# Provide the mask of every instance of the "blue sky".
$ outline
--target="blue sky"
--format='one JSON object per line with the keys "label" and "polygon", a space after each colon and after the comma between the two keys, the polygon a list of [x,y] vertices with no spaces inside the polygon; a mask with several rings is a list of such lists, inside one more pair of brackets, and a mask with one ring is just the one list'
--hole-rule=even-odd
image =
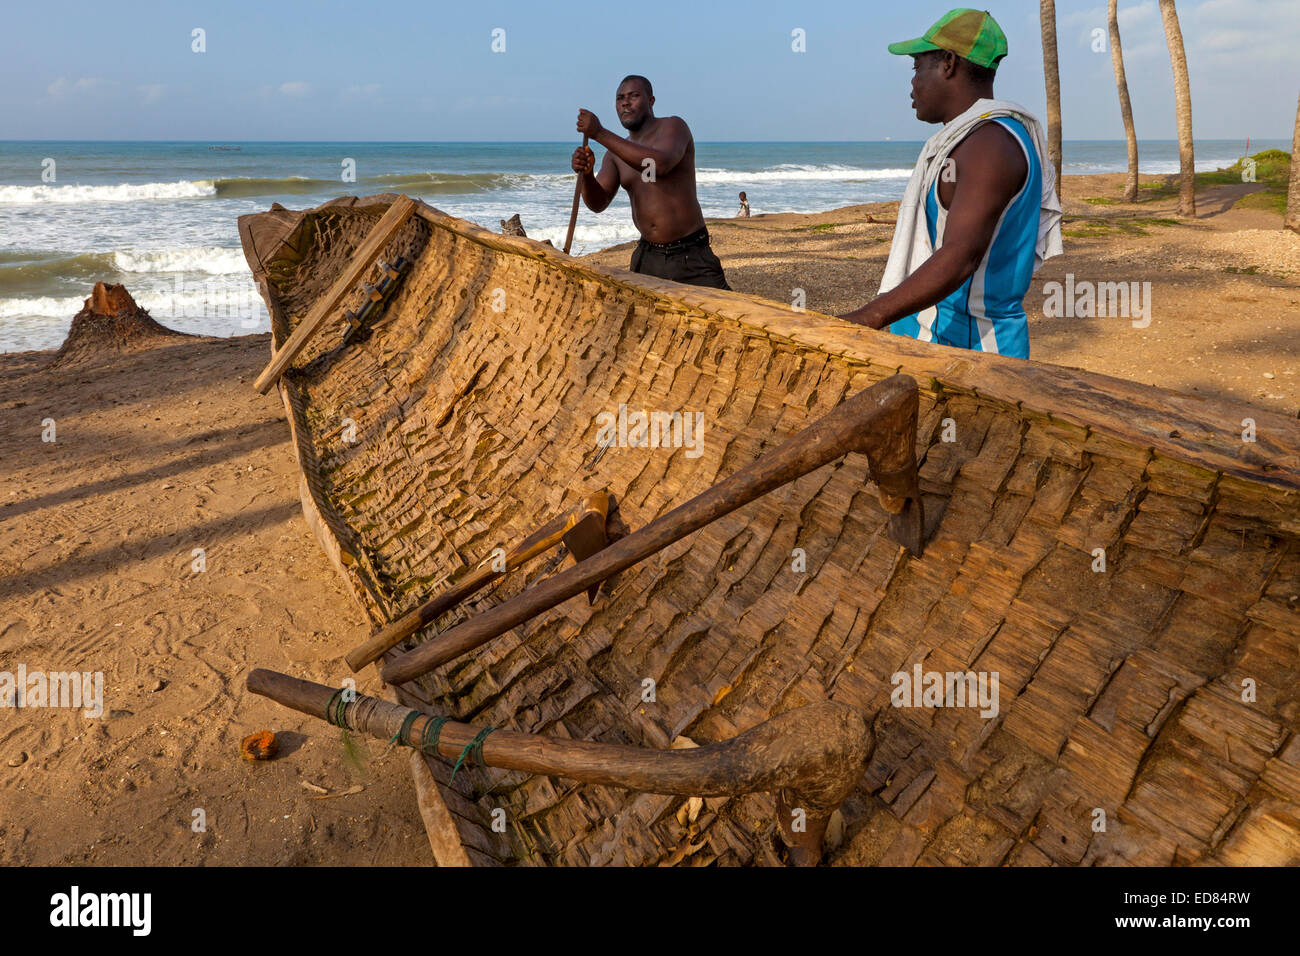
{"label": "blue sky", "polygon": [[[613,90],[624,73],[643,72],[655,82],[658,113],[683,115],[699,140],[921,140],[933,129],[917,122],[908,106],[910,59],[887,54],[886,43],[920,35],[947,7],[946,3],[837,0],[597,4],[383,2],[210,2],[7,4],[0,44],[0,139],[391,140],[571,140],[577,106],[587,106],[613,126]],[[1178,0],[1192,84],[1195,133],[1198,138],[1291,138],[1300,81],[1300,0]],[[1123,137],[1108,53],[1092,51],[1092,30],[1105,27],[1105,0],[1057,0],[1065,139],[1119,139]],[[1139,137],[1164,140],[1176,136],[1171,74],[1156,0],[1121,0],[1121,29]],[[999,73],[996,92],[1042,114],[1044,102],[1037,1],[1001,0],[989,8],[1008,34],[1010,54]],[[206,53],[191,51],[194,28],[206,31]],[[791,33],[805,30],[806,53],[792,52]],[[505,30],[505,52],[492,52],[492,30]]]}

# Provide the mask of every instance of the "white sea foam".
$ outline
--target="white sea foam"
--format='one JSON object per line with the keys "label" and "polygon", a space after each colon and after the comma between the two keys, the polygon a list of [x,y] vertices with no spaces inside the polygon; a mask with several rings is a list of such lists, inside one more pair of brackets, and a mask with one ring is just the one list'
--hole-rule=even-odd
{"label": "white sea foam", "polygon": [[39,317],[51,317],[70,318],[82,308],[84,298],[76,297],[20,297],[18,298],[0,299],[0,319]]}
{"label": "white sea foam", "polygon": [[[1064,175],[1086,175],[1102,173],[1127,172],[1127,163],[1078,161],[1064,163],[1063,170]],[[1149,161],[1139,158],[1139,173],[1143,175],[1165,175],[1178,174],[1181,170],[1180,163],[1177,159],[1170,161]],[[1231,166],[1238,158],[1197,158],[1194,165],[1196,173],[1216,171]]]}
{"label": "white sea foam", "polygon": [[532,189],[552,187],[560,185],[573,186],[575,175],[571,172],[565,173],[506,174],[502,174],[502,182],[507,188],[524,189]]}
{"label": "white sea foam", "polygon": [[[131,290],[136,303],[165,324],[169,317],[201,318],[206,316],[217,317],[248,317],[266,311],[253,283],[232,283],[227,280],[201,280],[192,282],[180,282],[173,288]],[[52,318],[69,319],[83,308],[85,297],[17,297],[0,299],[0,319],[17,318]]]}
{"label": "white sea foam", "polygon": [[[639,232],[629,218],[624,220],[618,219],[590,224],[579,223],[575,229],[573,246],[571,252],[575,255],[582,255],[605,247],[639,239]],[[550,240],[557,249],[562,247],[567,231],[567,223],[559,225],[528,228],[528,236],[539,241]]]}
{"label": "white sea foam", "polygon": [[249,272],[244,255],[239,249],[216,247],[196,247],[148,251],[114,252],[113,259],[115,268],[124,273],[152,273],[195,272],[214,275],[239,274]]}
{"label": "white sea foam", "polygon": [[911,169],[894,168],[870,169],[841,165],[815,165],[785,164],[754,171],[708,168],[697,169],[697,183],[742,183],[794,181],[832,181],[845,182],[884,179],[905,179],[911,176]]}
{"label": "white sea foam", "polygon": [[78,185],[0,186],[0,205],[17,205],[62,204],[108,202],[135,202],[145,200],[167,200],[209,197],[217,194],[216,185],[212,180],[182,181],[171,183],[153,183],[86,186]]}

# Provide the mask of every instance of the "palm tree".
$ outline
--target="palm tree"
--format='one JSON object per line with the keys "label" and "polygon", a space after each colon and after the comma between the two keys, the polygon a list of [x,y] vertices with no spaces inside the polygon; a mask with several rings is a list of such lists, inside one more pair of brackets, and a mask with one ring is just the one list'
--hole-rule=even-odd
{"label": "palm tree", "polygon": [[1293,138],[1288,195],[1284,227],[1300,233],[1300,103],[1298,103],[1297,116]]}
{"label": "palm tree", "polygon": [[1040,0],[1040,19],[1047,103],[1048,151],[1056,173],[1056,190],[1059,198],[1061,191],[1062,155],[1059,71],[1057,49],[1055,0]]}
{"label": "palm tree", "polygon": [[1117,0],[1109,0],[1108,9],[1108,24],[1112,63],[1118,92],[1127,145],[1128,161],[1128,172],[1123,198],[1124,202],[1135,202],[1138,191],[1138,150],[1131,105],[1123,59],[1117,14]]}
{"label": "palm tree", "polygon": [[1196,216],[1194,153],[1190,87],[1183,41],[1176,10],[1174,0],[1158,0],[1161,13],[1174,77],[1180,160],[1180,181],[1179,214],[1191,217]]}

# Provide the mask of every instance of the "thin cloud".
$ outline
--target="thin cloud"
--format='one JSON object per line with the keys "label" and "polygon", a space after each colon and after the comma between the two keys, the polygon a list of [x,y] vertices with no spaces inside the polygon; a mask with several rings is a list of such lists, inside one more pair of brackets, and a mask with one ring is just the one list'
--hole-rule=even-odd
{"label": "thin cloud", "polygon": [[301,81],[290,81],[281,84],[278,89],[279,93],[286,96],[297,97],[305,96],[311,92],[311,88],[308,83]]}
{"label": "thin cloud", "polygon": [[108,86],[109,82],[99,78],[80,78],[70,82],[66,77],[61,76],[47,87],[47,94],[57,98],[77,94],[91,93]]}
{"label": "thin cloud", "polygon": [[1189,39],[1189,57],[1197,53],[1203,54],[1216,67],[1231,71],[1244,69],[1259,77],[1267,66],[1274,65],[1289,73],[1295,67],[1295,51],[1300,43],[1300,21],[1295,17],[1295,0],[1208,0],[1191,12],[1190,19],[1194,25],[1195,35]]}

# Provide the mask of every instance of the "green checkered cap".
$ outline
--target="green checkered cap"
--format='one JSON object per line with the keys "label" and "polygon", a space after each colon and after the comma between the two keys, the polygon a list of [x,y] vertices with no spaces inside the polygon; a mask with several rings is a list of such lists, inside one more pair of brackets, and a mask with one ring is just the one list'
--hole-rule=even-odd
{"label": "green checkered cap", "polygon": [[987,11],[962,8],[949,11],[942,17],[920,38],[889,44],[888,49],[891,54],[912,55],[935,50],[947,50],[980,66],[995,69],[998,63],[1008,52],[1007,40],[1001,28]]}

